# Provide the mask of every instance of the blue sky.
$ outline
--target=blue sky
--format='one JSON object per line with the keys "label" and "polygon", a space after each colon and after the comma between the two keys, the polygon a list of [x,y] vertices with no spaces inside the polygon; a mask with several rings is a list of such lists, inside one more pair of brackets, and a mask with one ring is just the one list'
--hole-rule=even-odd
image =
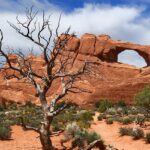
{"label": "blue sky", "polygon": [[148,0],[49,0],[49,2],[54,4],[60,7],[62,7],[66,10],[68,11],[72,11],[74,9],[83,7],[85,3],[101,4],[107,4],[115,6],[118,5],[144,5],[148,7],[149,7],[148,4],[150,4],[150,1]]}
{"label": "blue sky", "polygon": [[[45,10],[46,14],[52,14],[52,28],[55,28],[58,20],[58,16],[62,13],[61,26],[59,30],[60,33],[64,31],[69,26],[71,26],[71,31],[76,33],[77,36],[80,37],[85,33],[91,33],[97,35],[104,34],[108,34],[114,39],[124,40],[136,43],[150,45],[150,0],[0,0],[0,27],[4,33],[4,46],[7,47],[8,45],[13,48],[27,49],[36,46],[31,43],[25,39],[18,35],[9,26],[7,22],[8,20],[15,24],[16,22],[15,18],[17,14],[23,19],[25,15],[24,13],[25,7],[29,7],[33,4],[37,10],[38,9],[40,14],[40,10]],[[120,59],[129,62],[133,62],[134,60],[129,59],[128,55],[133,55],[135,59],[135,63],[139,65],[144,64],[139,58],[136,54],[128,52]],[[41,17],[39,13],[39,21],[41,21]]]}
{"label": "blue sky", "polygon": [[146,14],[150,12],[150,0],[48,0],[49,2],[62,8],[66,11],[72,11],[77,8],[81,8],[85,6],[83,5],[87,3],[94,4],[105,4],[115,6],[119,6],[123,5],[130,6],[142,6],[146,7],[145,11],[143,12],[143,16],[144,14],[146,15],[148,15]]}

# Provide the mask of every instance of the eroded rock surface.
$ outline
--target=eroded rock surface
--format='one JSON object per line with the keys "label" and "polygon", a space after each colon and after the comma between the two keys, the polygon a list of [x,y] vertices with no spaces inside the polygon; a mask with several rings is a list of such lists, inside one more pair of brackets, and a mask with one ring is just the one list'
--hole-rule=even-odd
{"label": "eroded rock surface", "polygon": [[[97,101],[101,99],[108,99],[114,101],[121,100],[125,100],[130,103],[132,103],[135,95],[137,92],[150,83],[150,46],[136,44],[118,40],[113,40],[109,35],[103,35],[97,36],[90,34],[84,34],[80,39],[76,37],[71,38],[66,47],[66,54],[69,50],[74,54],[78,54],[73,66],[72,69],[80,67],[84,62],[86,60],[91,62],[88,67],[89,67],[91,71],[89,75],[82,76],[82,80],[76,84],[89,92],[81,93],[75,95],[70,93],[66,98],[78,104],[83,106],[92,104]],[[33,87],[29,83],[22,81],[17,81],[16,79],[4,80],[2,73],[0,73],[0,100],[16,101],[21,103],[30,100],[34,102],[38,103],[38,97],[36,97],[36,92]],[[118,54],[126,49],[130,50],[134,50],[138,52],[145,60],[148,66],[144,68],[137,68],[131,65],[123,64],[117,62]],[[37,57],[32,57],[34,63],[34,67],[39,66],[38,72],[44,68],[44,63],[41,56]],[[52,87],[47,96],[50,101],[55,94],[55,93],[59,88],[59,81],[55,81]],[[15,58],[13,55],[12,60],[15,64]]]}

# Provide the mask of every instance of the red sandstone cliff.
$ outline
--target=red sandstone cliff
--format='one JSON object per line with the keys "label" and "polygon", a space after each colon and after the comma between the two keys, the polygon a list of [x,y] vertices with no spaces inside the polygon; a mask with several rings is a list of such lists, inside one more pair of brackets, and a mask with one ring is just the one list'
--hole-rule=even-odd
{"label": "red sandstone cliff", "polygon": [[[78,53],[77,58],[74,64],[73,68],[78,68],[85,60],[92,61],[89,65],[90,70],[91,70],[89,75],[83,75],[82,80],[77,83],[79,86],[87,90],[89,92],[83,93],[77,94],[79,95],[69,94],[66,98],[80,105],[88,105],[98,100],[103,99],[109,99],[115,101],[122,99],[132,103],[135,95],[139,90],[150,83],[150,46],[139,45],[123,41],[116,40],[112,40],[109,36],[105,35],[96,36],[91,34],[85,34],[79,40],[77,37],[73,37],[66,46],[66,51],[72,51],[72,53]],[[22,81],[18,81],[15,79],[11,79],[6,82],[3,78],[1,71],[0,73],[0,100],[16,101],[21,103],[25,101],[31,100],[34,102],[38,103],[38,97],[36,97],[36,93],[33,87],[28,83]],[[118,54],[122,51],[126,50],[126,49],[130,50],[134,50],[138,52],[145,60],[147,62],[148,66],[144,68],[137,68],[133,66],[128,65],[119,63],[117,61]],[[40,66],[39,71],[44,68],[44,64],[41,57],[32,57],[34,62],[34,66]],[[50,101],[51,98],[59,87],[59,83],[60,82],[56,81],[48,95]],[[15,64],[15,57],[12,57],[12,60]]]}

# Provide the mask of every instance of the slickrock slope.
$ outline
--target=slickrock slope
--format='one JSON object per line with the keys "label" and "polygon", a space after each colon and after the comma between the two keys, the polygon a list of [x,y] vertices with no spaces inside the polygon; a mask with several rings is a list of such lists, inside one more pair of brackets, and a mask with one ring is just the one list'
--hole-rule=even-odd
{"label": "slickrock slope", "polygon": [[[71,38],[66,47],[66,53],[69,51],[74,54],[78,54],[75,62],[73,68],[79,68],[83,64],[85,60],[92,62],[88,66],[91,70],[89,75],[84,75],[81,80],[76,84],[89,92],[80,93],[76,95],[70,93],[66,98],[80,105],[84,106],[88,106],[101,99],[109,99],[113,101],[121,100],[125,100],[130,103],[132,103],[134,98],[135,94],[146,85],[150,84],[150,46],[140,45],[118,40],[112,40],[109,36],[105,35],[96,36],[91,34],[85,34],[80,39],[76,37]],[[36,97],[36,92],[33,87],[29,83],[21,81],[17,81],[16,79],[4,80],[2,73],[0,71],[0,100],[17,101],[15,102],[22,103],[29,100],[38,103],[38,97]],[[118,54],[126,49],[130,50],[134,50],[138,52],[145,60],[148,66],[144,68],[137,68],[133,66],[119,63],[117,61]],[[37,71],[42,70],[45,66],[41,56],[39,57],[32,57],[34,64],[34,68],[40,67]],[[59,89],[59,81],[56,81],[48,94],[49,101],[54,95],[55,91]],[[14,64],[16,57],[11,57]]]}

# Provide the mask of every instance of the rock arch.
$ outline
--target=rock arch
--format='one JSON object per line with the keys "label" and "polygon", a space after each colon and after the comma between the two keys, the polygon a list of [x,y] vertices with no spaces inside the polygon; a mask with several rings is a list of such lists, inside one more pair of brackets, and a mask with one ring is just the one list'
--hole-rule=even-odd
{"label": "rock arch", "polygon": [[117,62],[118,58],[118,54],[123,51],[127,49],[130,50],[135,50],[138,54],[144,58],[147,64],[147,66],[150,66],[150,45],[144,45],[136,44],[124,41],[119,40],[115,40],[111,39],[111,37],[107,35],[102,35],[96,36],[92,34],[89,34],[85,33],[81,38],[73,37],[71,38],[67,44],[66,49],[67,50],[77,52],[85,55],[89,55],[98,57],[100,60],[110,62]]}
{"label": "rock arch", "polygon": [[144,59],[148,66],[150,65],[150,54],[145,50],[138,48],[132,48],[132,46],[130,47],[129,48],[127,44],[125,47],[121,47],[117,46],[113,47],[108,50],[106,50],[106,53],[104,50],[103,59],[104,60],[105,60],[109,62],[116,62],[118,61],[118,57],[119,53],[120,53],[126,50],[130,50],[134,51],[133,50],[137,52],[143,59],[144,57]]}

